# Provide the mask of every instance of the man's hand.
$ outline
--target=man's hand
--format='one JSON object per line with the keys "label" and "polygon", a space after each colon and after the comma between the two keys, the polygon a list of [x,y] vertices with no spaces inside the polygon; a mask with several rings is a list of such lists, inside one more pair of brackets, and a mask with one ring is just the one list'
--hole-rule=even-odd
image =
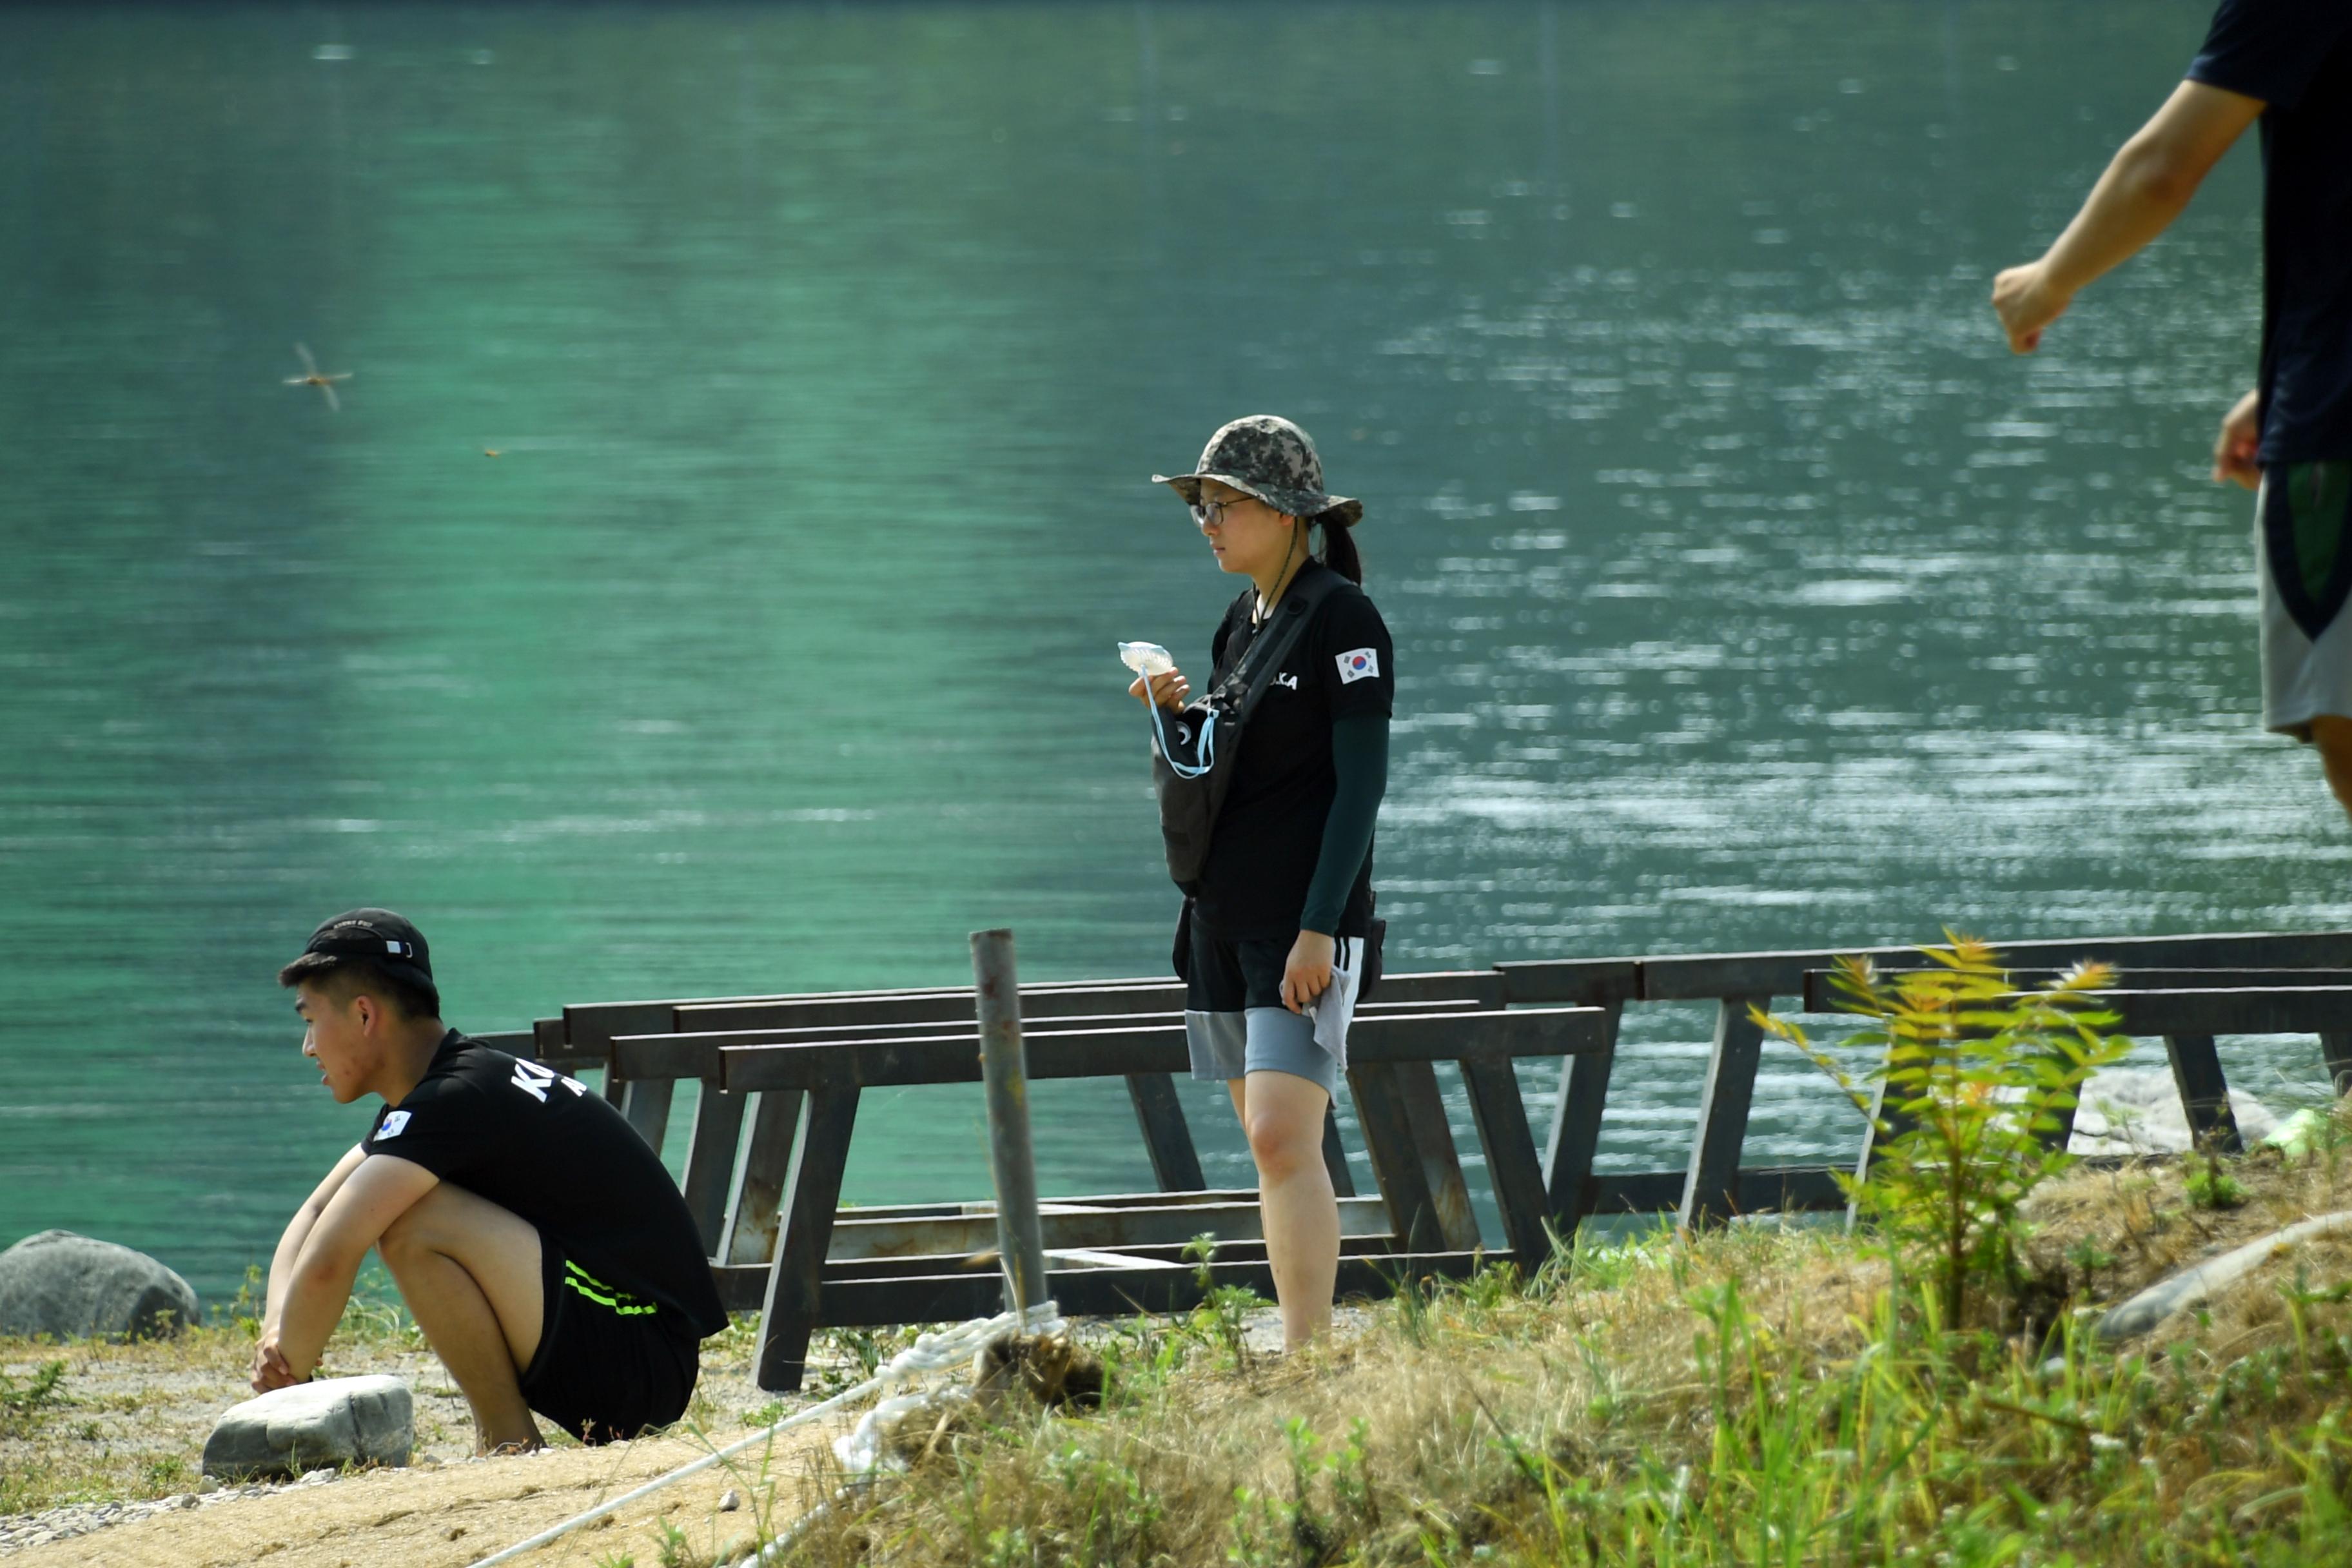
{"label": "man's hand", "polygon": [[1991,300],[2013,353],[2029,353],[2038,348],[2044,330],[2063,314],[2071,302],[2071,296],[2055,294],[2050,288],[2044,263],[2039,261],[2003,270],[1995,279]]}
{"label": "man's hand", "polygon": [[[1129,694],[1149,704],[1154,703],[1171,711],[1181,711],[1189,699],[1190,686],[1181,670],[1171,670],[1147,678],[1139,676],[1129,688]],[[1146,696],[1147,684],[1150,695]]]}
{"label": "man's hand", "polygon": [[255,1352],[250,1385],[257,1394],[293,1385],[306,1380],[297,1377],[279,1348],[278,1332],[274,1325],[265,1329]]}
{"label": "man's hand", "polygon": [[2216,483],[2233,482],[2247,489],[2258,489],[2263,472],[2256,457],[2261,433],[2260,395],[2259,390],[2247,392],[2223,418],[2215,445],[2212,478]]}
{"label": "man's hand", "polygon": [[1303,1013],[1307,1006],[1316,1001],[1331,984],[1336,944],[1332,935],[1301,930],[1287,957],[1279,995],[1286,1007],[1295,1013]]}

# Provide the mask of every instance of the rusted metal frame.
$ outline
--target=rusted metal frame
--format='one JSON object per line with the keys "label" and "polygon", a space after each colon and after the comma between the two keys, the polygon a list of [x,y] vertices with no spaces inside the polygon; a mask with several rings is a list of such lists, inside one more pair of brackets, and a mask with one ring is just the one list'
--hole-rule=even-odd
{"label": "rusted metal frame", "polygon": [[[2084,959],[2113,963],[2123,968],[2352,968],[2352,930],[2301,933],[2239,933],[2142,938],[2097,937],[1992,943],[2006,963],[2018,968],[2063,967]],[[1639,959],[1643,1000],[1708,1000],[1734,994],[1801,996],[1803,971],[1831,969],[1839,957],[1857,955],[1857,950],[1820,950],[1755,953],[1655,956]],[[1898,965],[1916,966],[1920,956],[1916,946],[1858,950],[1858,955]]]}
{"label": "rusted metal frame", "polygon": [[803,1376],[808,1339],[820,1319],[822,1274],[828,1248],[860,1092],[855,1086],[812,1091],[803,1100],[782,1207],[781,1232],[763,1299],[755,1365],[757,1386],[770,1392],[797,1390]]}
{"label": "rusted metal frame", "polygon": [[2182,1105],[2192,1148],[2209,1153],[2242,1153],[2243,1144],[2229,1100],[2226,1080],[2213,1036],[2206,1034],[2166,1035],[2165,1045],[2173,1079]]}
{"label": "rusted metal frame", "polygon": [[1739,1170],[1763,1037],[1763,1028],[1750,1017],[1751,1007],[1769,1009],[1769,995],[1730,996],[1721,999],[1685,1187],[1678,1211],[1679,1225],[1688,1229],[1726,1221],[1740,1211]]}
{"label": "rusted metal frame", "polygon": [[1545,1178],[1512,1060],[1472,1058],[1459,1063],[1507,1244],[1523,1274],[1530,1276],[1550,1258],[1552,1247],[1548,1224],[1550,1209]]}
{"label": "rusted metal frame", "polygon": [[699,1083],[681,1189],[708,1256],[719,1257],[748,1097],[728,1092],[707,1079]]}
{"label": "rusted metal frame", "polygon": [[1204,1187],[1206,1184],[1171,1073],[1126,1073],[1124,1079],[1156,1183],[1165,1192],[1192,1192]]}
{"label": "rusted metal frame", "polygon": [[803,1089],[784,1089],[749,1095],[751,1128],[731,1181],[720,1247],[714,1256],[734,1265],[764,1265],[773,1258],[782,1202],[805,1094]]}

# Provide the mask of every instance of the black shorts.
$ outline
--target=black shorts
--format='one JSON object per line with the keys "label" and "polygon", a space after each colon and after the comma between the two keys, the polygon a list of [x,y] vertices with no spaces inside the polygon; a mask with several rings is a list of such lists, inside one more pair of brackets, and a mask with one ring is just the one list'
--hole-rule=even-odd
{"label": "black shorts", "polygon": [[648,1428],[667,1426],[683,1415],[698,1378],[699,1338],[677,1326],[674,1312],[599,1281],[570,1260],[541,1233],[543,1321],[540,1344],[520,1384],[530,1408],[590,1445],[633,1438]]}

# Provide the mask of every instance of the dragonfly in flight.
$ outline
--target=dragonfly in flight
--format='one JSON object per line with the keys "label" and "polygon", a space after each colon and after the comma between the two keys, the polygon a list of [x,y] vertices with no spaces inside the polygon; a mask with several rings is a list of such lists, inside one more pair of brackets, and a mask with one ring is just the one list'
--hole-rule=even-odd
{"label": "dragonfly in flight", "polygon": [[286,378],[283,384],[291,386],[306,385],[318,387],[322,393],[331,411],[340,412],[340,402],[332,384],[351,379],[352,373],[321,374],[308,346],[299,342],[294,346],[303,364],[305,374]]}

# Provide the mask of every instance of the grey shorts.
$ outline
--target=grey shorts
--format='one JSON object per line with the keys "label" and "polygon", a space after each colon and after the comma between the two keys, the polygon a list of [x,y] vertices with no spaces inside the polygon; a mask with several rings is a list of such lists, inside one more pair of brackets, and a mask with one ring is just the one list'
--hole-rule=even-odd
{"label": "grey shorts", "polygon": [[2265,728],[2309,742],[2311,720],[2321,715],[2352,716],[2352,614],[2344,613],[2347,595],[2352,595],[2352,461],[2273,465],[2267,470],[2256,501],[2255,540],[2260,593],[2260,631]]}
{"label": "grey shorts", "polygon": [[1346,1032],[1352,1016],[1363,949],[1361,938],[1339,938],[1330,986],[1306,1014],[1294,1014],[1280,1003],[1280,985],[1291,942],[1287,940],[1220,939],[1194,922],[1188,976],[1186,1022],[1192,1078],[1202,1080],[1232,1080],[1255,1071],[1276,1071],[1314,1081],[1333,1096],[1346,1060]]}

